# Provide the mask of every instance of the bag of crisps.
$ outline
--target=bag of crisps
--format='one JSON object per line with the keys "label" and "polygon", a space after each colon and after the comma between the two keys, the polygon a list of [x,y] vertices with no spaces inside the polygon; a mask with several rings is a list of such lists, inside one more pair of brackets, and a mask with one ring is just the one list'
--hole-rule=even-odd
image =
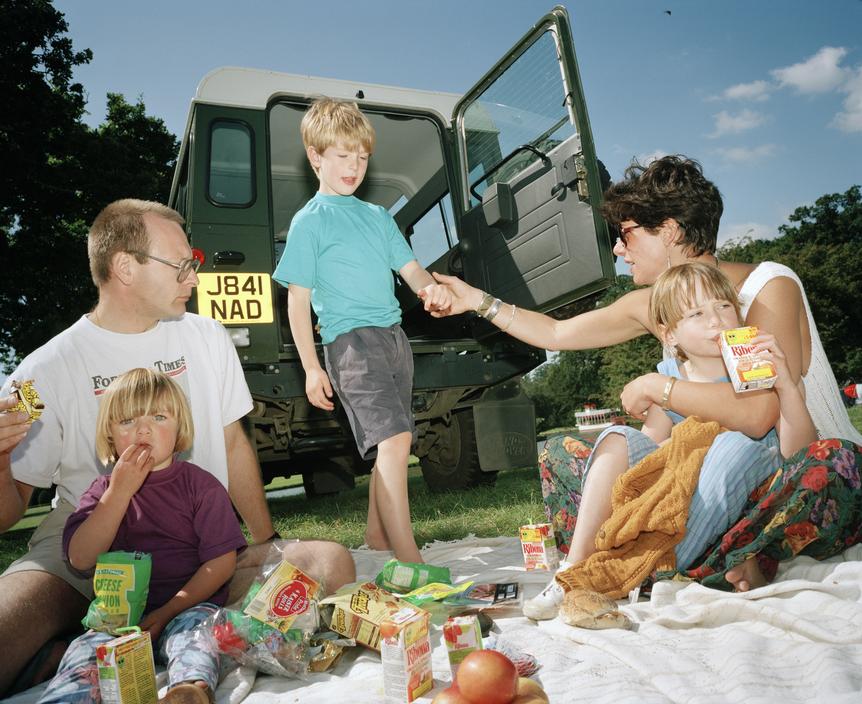
{"label": "bag of crisps", "polygon": [[86,628],[118,635],[120,629],[138,625],[146,604],[151,572],[151,557],[149,553],[115,551],[101,554],[97,561],[93,579],[95,598],[91,603],[82,623]]}

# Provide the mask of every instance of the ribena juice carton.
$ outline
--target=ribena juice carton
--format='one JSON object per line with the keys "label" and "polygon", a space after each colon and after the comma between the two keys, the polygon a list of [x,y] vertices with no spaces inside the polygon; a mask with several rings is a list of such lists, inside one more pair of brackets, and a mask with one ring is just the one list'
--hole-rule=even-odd
{"label": "ribena juice carton", "polygon": [[419,613],[402,612],[384,621],[380,626],[380,646],[384,680],[384,704],[408,704],[433,688],[433,677],[431,663],[431,648],[429,636],[429,628],[430,614],[420,610]]}
{"label": "ribena juice carton", "polygon": [[483,649],[483,643],[479,621],[477,615],[452,616],[443,624],[443,634],[447,649],[453,681],[461,662],[473,651]]}
{"label": "ribena juice carton", "polygon": [[771,388],[776,380],[776,371],[772,362],[760,360],[754,352],[750,341],[757,335],[757,327],[749,326],[721,331],[719,339],[722,356],[731,382],[735,391],[740,392]]}
{"label": "ribena juice carton", "polygon": [[152,646],[149,632],[143,632],[137,627],[118,629],[131,631],[96,648],[98,678],[102,701],[106,704],[156,704],[158,700]]}
{"label": "ribena juice carton", "polygon": [[526,570],[553,570],[559,566],[559,555],[557,551],[552,523],[531,524],[520,527],[520,537]]}

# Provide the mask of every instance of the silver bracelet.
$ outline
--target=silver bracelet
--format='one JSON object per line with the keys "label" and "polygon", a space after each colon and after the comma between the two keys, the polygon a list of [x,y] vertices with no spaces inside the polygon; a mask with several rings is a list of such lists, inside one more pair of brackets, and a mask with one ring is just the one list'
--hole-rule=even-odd
{"label": "silver bracelet", "polygon": [[475,312],[481,317],[485,317],[488,310],[494,301],[494,297],[488,293],[484,293],[483,298]]}
{"label": "silver bracelet", "polygon": [[487,321],[490,322],[495,318],[499,311],[502,305],[502,302],[499,298],[495,299],[490,308],[484,316]]}
{"label": "silver bracelet", "polygon": [[514,320],[515,316],[516,308],[515,304],[510,304],[512,307],[512,312],[510,317],[504,326],[500,328],[503,332],[507,331],[512,324]]}

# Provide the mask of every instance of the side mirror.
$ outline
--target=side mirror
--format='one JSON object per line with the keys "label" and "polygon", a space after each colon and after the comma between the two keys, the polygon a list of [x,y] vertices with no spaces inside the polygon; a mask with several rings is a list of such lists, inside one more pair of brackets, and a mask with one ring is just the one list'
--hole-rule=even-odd
{"label": "side mirror", "polygon": [[482,196],[482,207],[488,227],[501,227],[512,223],[516,221],[514,196],[510,185],[504,182],[496,182],[489,185]]}

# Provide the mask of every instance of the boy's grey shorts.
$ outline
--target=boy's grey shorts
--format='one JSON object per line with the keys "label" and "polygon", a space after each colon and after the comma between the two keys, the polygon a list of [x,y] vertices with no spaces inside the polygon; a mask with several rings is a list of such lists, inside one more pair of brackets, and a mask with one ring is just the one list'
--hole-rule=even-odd
{"label": "boy's grey shorts", "polygon": [[416,438],[412,409],[413,358],[408,338],[398,323],[390,327],[361,327],[340,335],[324,348],[326,369],[333,387],[345,410],[361,456],[366,460],[376,457],[378,443],[400,433],[409,432]]}

